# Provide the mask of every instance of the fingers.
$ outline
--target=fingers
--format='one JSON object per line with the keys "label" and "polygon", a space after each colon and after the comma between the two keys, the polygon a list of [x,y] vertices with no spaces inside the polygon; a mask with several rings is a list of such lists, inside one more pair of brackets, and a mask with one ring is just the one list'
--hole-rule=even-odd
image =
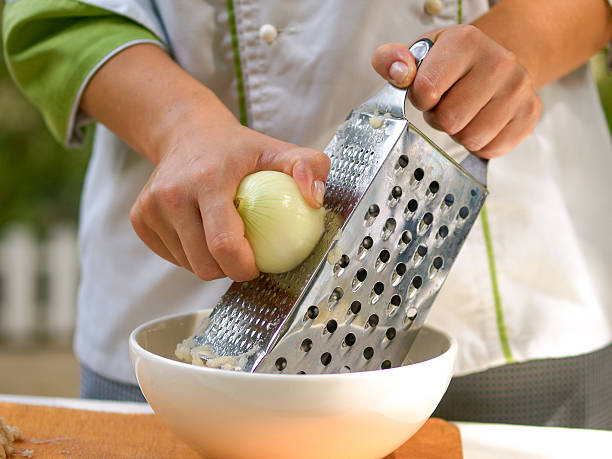
{"label": "fingers", "polygon": [[[182,200],[180,196],[180,188],[176,186],[162,183],[153,187],[151,178],[132,207],[130,214],[131,222],[137,233],[146,244],[162,257],[189,270],[192,268],[185,254],[178,235],[173,226],[167,223],[168,219],[160,209],[165,209],[168,205],[159,205],[170,202],[174,203],[171,207],[177,207]],[[160,241],[164,248],[160,247]]]}
{"label": "fingers", "polygon": [[375,50],[372,56],[372,67],[385,79],[396,86],[402,88],[409,86],[413,81],[416,71],[416,67],[414,58],[406,45],[399,43],[392,43],[382,45]]}
{"label": "fingers", "polygon": [[[475,27],[470,25],[460,25],[428,33],[426,37],[436,42],[421,64],[407,90],[407,95],[412,104],[424,113],[424,120],[433,127],[447,133],[469,150],[480,156],[488,158],[506,153],[531,133],[541,113],[541,105],[530,76],[514,55]],[[409,47],[394,43],[378,48],[373,57],[373,65],[384,78],[390,78],[388,65],[396,55]],[[515,136],[510,139],[508,132]]]}
{"label": "fingers", "polygon": [[418,109],[425,112],[436,106],[444,94],[458,81],[469,72],[473,64],[474,46],[472,42],[473,36],[478,33],[474,27],[466,25],[464,26],[456,26],[462,29],[451,28],[437,34],[435,44],[422,62],[411,85],[408,89],[407,95],[411,103]]}
{"label": "fingers", "polygon": [[208,248],[204,231],[203,223],[199,209],[194,207],[187,208],[182,216],[175,219],[175,228],[179,236],[186,257],[194,273],[203,280],[211,280],[225,277],[224,273],[221,269],[216,261],[212,256]]}
{"label": "fingers", "polygon": [[255,278],[259,273],[255,263],[253,252],[247,240],[244,236],[244,225],[233,204],[233,194],[227,195],[222,192],[217,194],[213,201],[209,200],[212,194],[202,195],[199,202],[203,223],[206,242],[209,250],[223,272],[229,277],[236,281],[245,281]]}
{"label": "fingers", "polygon": [[136,233],[143,242],[154,252],[161,257],[178,266],[182,266],[171,253],[170,251],[154,230],[151,229],[144,221],[135,205],[130,213],[130,219],[133,227]]}
{"label": "fingers", "polygon": [[164,259],[193,272],[205,281],[225,277],[225,275],[211,255],[206,244],[203,226],[199,210],[188,197],[189,190],[177,184],[164,184],[160,179],[149,181],[133,206],[130,213],[131,222],[137,234],[149,248]]}
{"label": "fingers", "polygon": [[283,172],[293,177],[306,201],[312,208],[320,208],[323,202],[323,198],[325,190],[325,184],[330,168],[331,163],[329,157],[323,153],[312,149],[302,148],[289,144],[285,144],[273,150],[262,153],[256,170],[273,170]]}
{"label": "fingers", "polygon": [[495,158],[503,155],[509,152],[523,140],[525,136],[531,134],[540,116],[542,107],[539,99],[528,107],[524,108],[521,113],[514,118],[487,144],[482,148],[472,152],[483,158]]}
{"label": "fingers", "polygon": [[482,84],[477,87],[470,82],[470,73],[475,72],[473,68],[464,78],[455,83],[451,89],[445,93],[436,106],[429,111],[423,113],[424,120],[435,129],[446,132],[450,135],[454,135],[466,127],[471,120],[478,114],[494,95],[496,89],[493,80],[489,78],[484,78]]}

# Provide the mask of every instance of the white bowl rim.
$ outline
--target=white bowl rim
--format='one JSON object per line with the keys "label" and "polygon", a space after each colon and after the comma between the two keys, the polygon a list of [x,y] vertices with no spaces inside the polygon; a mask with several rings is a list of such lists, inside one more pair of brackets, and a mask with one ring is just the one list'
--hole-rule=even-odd
{"label": "white bowl rim", "polygon": [[148,321],[140,325],[131,332],[129,338],[129,346],[155,360],[168,363],[174,366],[178,366],[185,370],[187,365],[191,370],[205,374],[212,372],[219,377],[226,377],[231,379],[248,377],[252,380],[272,380],[277,381],[281,380],[293,383],[299,381],[327,381],[331,379],[339,379],[354,378],[357,373],[362,377],[380,377],[384,374],[400,372],[416,366],[431,365],[438,359],[445,358],[450,354],[456,353],[457,347],[456,338],[437,328],[425,325],[423,327],[443,336],[448,340],[449,346],[444,352],[432,358],[423,361],[382,370],[374,370],[351,373],[305,374],[283,374],[261,373],[252,373],[241,371],[226,370],[195,365],[187,362],[170,359],[159,355],[145,349],[137,342],[136,337],[142,330],[154,324],[179,317],[195,315],[213,310],[208,308],[195,311],[175,313],[159,317]]}

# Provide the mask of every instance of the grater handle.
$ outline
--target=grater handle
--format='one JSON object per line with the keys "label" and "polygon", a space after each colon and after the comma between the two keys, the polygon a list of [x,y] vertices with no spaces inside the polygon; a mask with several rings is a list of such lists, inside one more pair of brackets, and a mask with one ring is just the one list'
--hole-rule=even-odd
{"label": "grater handle", "polygon": [[[481,158],[469,152],[467,157],[459,164],[478,181],[486,188],[488,159]],[[417,70],[433,45],[432,41],[428,39],[420,39],[409,48],[415,59]]]}
{"label": "grater handle", "polygon": [[[475,155],[470,152],[464,160],[459,164],[486,188],[488,159],[481,158]],[[428,39],[421,39],[413,44],[410,48],[410,50],[415,59],[417,70],[433,45],[432,41]]]}
{"label": "grater handle", "polygon": [[415,59],[416,68],[418,69],[426,56],[434,44],[431,40],[425,38],[420,40],[419,40],[412,45],[409,49],[414,57]]}
{"label": "grater handle", "polygon": [[[406,118],[405,108],[406,92],[406,88],[399,88],[387,83],[380,91],[362,105],[360,109],[364,110],[374,106],[377,113],[388,113],[396,117],[402,118]],[[486,188],[488,160],[479,157],[469,152],[467,156],[460,164],[462,167]],[[414,57],[417,70],[434,44],[431,40],[424,38],[414,43],[410,48],[410,50]]]}
{"label": "grater handle", "polygon": [[[396,117],[405,118],[405,110],[406,88],[399,88],[387,83],[380,91],[362,105],[359,109],[365,109],[374,106],[376,111],[380,113],[388,113]],[[409,48],[415,59],[417,70],[433,45],[431,40],[424,38],[416,42]]]}

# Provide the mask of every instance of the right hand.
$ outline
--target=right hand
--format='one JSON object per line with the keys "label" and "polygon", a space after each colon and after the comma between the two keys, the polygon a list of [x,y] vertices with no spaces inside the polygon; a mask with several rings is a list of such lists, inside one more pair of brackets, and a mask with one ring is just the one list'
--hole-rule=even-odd
{"label": "right hand", "polygon": [[318,209],[323,201],[324,184],[330,168],[330,159],[323,153],[272,138],[240,125],[230,113],[221,111],[219,119],[211,124],[210,113],[204,114],[192,113],[182,118],[177,128],[173,128],[155,163],[155,168],[132,208],[130,218],[136,233],[151,250],[168,261],[192,271],[205,281],[227,276],[236,281],[250,280],[258,275],[253,253],[244,235],[243,223],[232,201],[241,180],[249,174],[263,170],[281,171],[294,177],[307,203]]}

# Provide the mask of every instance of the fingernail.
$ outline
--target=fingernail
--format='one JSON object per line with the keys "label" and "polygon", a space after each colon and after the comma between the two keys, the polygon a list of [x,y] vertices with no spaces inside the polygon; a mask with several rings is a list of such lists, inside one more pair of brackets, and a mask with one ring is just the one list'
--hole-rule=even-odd
{"label": "fingernail", "polygon": [[389,67],[389,75],[393,81],[397,85],[403,85],[406,81],[409,75],[409,68],[404,62],[400,61],[396,61]]}
{"label": "fingernail", "polygon": [[316,180],[313,184],[313,196],[318,205],[322,206],[323,202],[323,199],[325,191],[325,185],[322,181],[318,180]]}

